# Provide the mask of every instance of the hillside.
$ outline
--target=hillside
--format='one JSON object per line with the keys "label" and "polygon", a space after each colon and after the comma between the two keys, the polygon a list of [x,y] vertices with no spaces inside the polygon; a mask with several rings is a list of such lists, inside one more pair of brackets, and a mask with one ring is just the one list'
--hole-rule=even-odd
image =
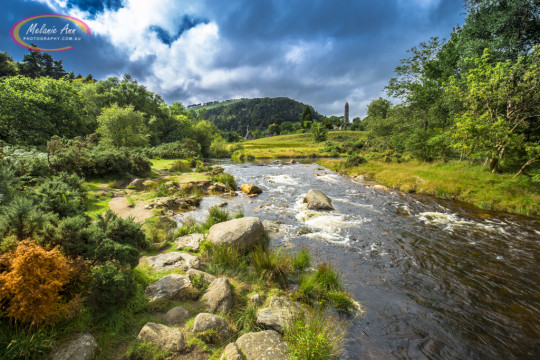
{"label": "hillside", "polygon": [[[201,107],[196,109],[198,111],[203,111],[206,119],[215,123],[218,128],[223,131],[235,131],[244,136],[247,126],[252,130],[263,130],[280,118],[284,122],[299,122],[301,114],[307,105],[292,99],[284,97],[278,97],[276,98],[263,98],[245,99],[219,103]],[[322,116],[318,113],[310,106],[314,119],[320,120]]]}

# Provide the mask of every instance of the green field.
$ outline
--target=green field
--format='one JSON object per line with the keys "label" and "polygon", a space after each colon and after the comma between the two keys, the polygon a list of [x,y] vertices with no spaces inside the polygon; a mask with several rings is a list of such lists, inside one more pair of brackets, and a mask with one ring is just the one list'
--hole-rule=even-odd
{"label": "green field", "polygon": [[536,217],[540,216],[540,185],[523,176],[514,179],[512,174],[492,174],[486,167],[472,166],[465,162],[456,161],[428,163],[416,161],[412,161],[401,163],[389,163],[378,161],[370,161],[357,167],[345,168],[339,160],[321,159],[318,163],[336,171],[340,171],[351,176],[362,174],[373,181],[404,192],[413,192],[430,195],[449,200],[458,200],[472,204],[482,209],[500,211]]}
{"label": "green field", "polygon": [[[313,141],[311,133],[299,134],[276,136],[243,142],[244,150],[235,152],[232,158],[237,158],[243,154],[244,156],[262,159],[269,158],[298,158],[321,157],[329,157],[333,155],[322,151],[325,146],[325,142],[317,142]],[[336,143],[354,142],[365,137],[367,133],[359,131],[332,131],[328,133],[327,140]]]}

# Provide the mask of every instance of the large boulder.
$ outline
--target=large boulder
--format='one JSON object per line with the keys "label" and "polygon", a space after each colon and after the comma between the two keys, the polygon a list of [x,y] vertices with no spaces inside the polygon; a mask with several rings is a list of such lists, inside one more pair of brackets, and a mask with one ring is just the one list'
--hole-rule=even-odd
{"label": "large boulder", "polygon": [[168,351],[175,352],[180,352],[184,350],[186,346],[183,333],[179,328],[174,328],[159,324],[149,322],[142,328],[137,337],[137,340],[142,341],[148,341],[153,343]]}
{"label": "large boulder", "polygon": [[146,296],[152,301],[160,300],[162,299],[179,300],[189,293],[191,286],[191,282],[188,275],[173,274],[169,274],[149,285],[145,290]]}
{"label": "large boulder", "polygon": [[286,296],[279,297],[271,297],[269,306],[258,311],[257,324],[263,328],[270,329],[281,332],[287,327],[291,327],[297,319],[302,318],[304,314],[300,305],[292,301]]}
{"label": "large boulder", "polygon": [[232,331],[228,323],[220,316],[208,313],[200,313],[194,318],[193,333],[199,333],[204,332],[210,330],[214,330],[218,335],[219,339],[227,339],[232,335]]}
{"label": "large boulder", "polygon": [[310,189],[306,195],[303,201],[304,203],[308,203],[308,209],[317,210],[333,210],[335,209],[332,204],[330,198],[320,191]]}
{"label": "large boulder", "polygon": [[245,218],[236,219],[216,224],[211,227],[207,236],[207,241],[216,244],[234,245],[241,250],[246,251],[254,247],[261,242],[264,232],[264,228],[262,223],[259,218],[253,217],[243,217]]}
{"label": "large boulder", "polygon": [[138,178],[137,178],[130,182],[130,183],[127,187],[127,188],[134,189],[142,189],[144,185],[142,180]]}
{"label": "large boulder", "polygon": [[262,191],[260,188],[253,184],[242,184],[240,188],[242,192],[248,195],[257,195],[262,193]]}
{"label": "large boulder", "polygon": [[91,334],[85,333],[79,335],[74,339],[67,343],[61,346],[52,356],[51,360],[89,360],[93,359],[98,347],[96,339]]}
{"label": "large boulder", "polygon": [[232,307],[232,293],[230,283],[228,279],[224,278],[216,278],[210,285],[208,289],[204,295],[202,299],[206,302],[207,309],[211,312],[225,312],[229,311]]}
{"label": "large boulder", "polygon": [[225,348],[220,358],[220,360],[244,360],[244,358],[235,343],[229,343]]}
{"label": "large boulder", "polygon": [[184,322],[190,317],[190,313],[187,310],[180,306],[178,306],[169,310],[163,317],[163,322],[169,325],[180,325]]}
{"label": "large boulder", "polygon": [[193,255],[188,253],[174,252],[168,252],[170,253],[165,253],[154,256],[142,258],[142,262],[148,264],[153,270],[158,271],[181,270],[186,271],[192,268],[197,269],[201,267],[201,262],[199,257]]}
{"label": "large boulder", "polygon": [[202,234],[191,234],[184,236],[180,237],[175,240],[175,244],[176,244],[178,249],[184,249],[188,248],[194,250],[198,250],[200,246],[200,244],[203,240],[204,238]]}
{"label": "large boulder", "polygon": [[238,338],[236,345],[245,356],[246,360],[283,360],[287,359],[287,351],[288,347],[287,343],[283,341],[278,333],[272,330],[268,330],[266,331],[254,332],[245,334]]}

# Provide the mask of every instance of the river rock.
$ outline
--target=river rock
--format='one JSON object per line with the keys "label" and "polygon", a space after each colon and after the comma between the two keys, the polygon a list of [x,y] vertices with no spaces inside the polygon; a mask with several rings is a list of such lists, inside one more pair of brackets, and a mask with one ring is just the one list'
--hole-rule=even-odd
{"label": "river rock", "polygon": [[232,307],[232,293],[230,283],[228,279],[224,278],[216,278],[210,285],[207,291],[203,296],[202,300],[206,302],[207,307],[208,311],[213,312],[225,312],[229,311]]}
{"label": "river rock", "polygon": [[142,189],[144,185],[142,180],[138,178],[135,178],[127,187],[127,188],[138,189]]}
{"label": "river rock", "polygon": [[220,316],[208,313],[201,313],[196,316],[194,320],[193,331],[195,333],[202,332],[210,330],[214,330],[218,333],[218,337],[222,339],[227,339],[232,335],[232,331],[228,323]]}
{"label": "river rock", "polygon": [[169,274],[149,285],[145,290],[146,296],[152,301],[163,299],[180,300],[188,293],[191,286],[191,282],[188,275],[173,274]]}
{"label": "river rock", "polygon": [[387,191],[390,189],[386,186],[377,184],[378,185],[373,185],[372,188],[375,189],[380,190]]}
{"label": "river rock", "polygon": [[306,195],[303,202],[308,204],[308,209],[317,210],[334,210],[334,207],[332,206],[331,199],[319,190],[310,189]]}
{"label": "river rock", "polygon": [[84,333],[79,335],[74,339],[63,345],[52,355],[52,360],[89,360],[93,359],[98,347],[96,339],[92,335],[88,333]]}
{"label": "river rock", "polygon": [[194,250],[198,250],[201,242],[202,242],[204,238],[202,234],[192,234],[180,237],[175,240],[175,244],[176,244],[178,249],[183,249],[188,248]]}
{"label": "river rock", "polygon": [[241,187],[241,191],[246,194],[249,195],[257,195],[263,192],[262,191],[258,186],[257,186],[253,184],[242,184]]}
{"label": "river rock", "polygon": [[244,360],[243,356],[238,348],[235,343],[229,343],[225,348],[220,358],[220,360]]}
{"label": "river rock", "polygon": [[222,183],[216,182],[209,186],[208,191],[215,192],[220,192],[220,193],[228,191],[229,189],[226,185]]}
{"label": "river rock", "polygon": [[250,296],[249,296],[248,300],[252,303],[257,306],[261,304],[262,303],[262,299],[260,294],[257,293]]}
{"label": "river rock", "polygon": [[201,261],[199,257],[193,255],[188,253],[176,252],[168,252],[170,253],[165,253],[154,256],[142,258],[142,262],[150,266],[153,270],[158,271],[181,270],[186,271],[192,268],[197,269],[201,267]]}
{"label": "river rock", "polygon": [[246,360],[283,360],[287,359],[287,351],[288,347],[287,343],[283,341],[278,333],[272,330],[266,330],[268,331],[253,332],[242,335],[236,342],[236,345],[245,356]]}
{"label": "river rock", "polygon": [[205,282],[209,284],[213,282],[216,278],[215,276],[205,272],[195,269],[191,269],[186,272],[186,275],[191,276],[189,277],[196,276],[200,276],[202,275],[205,281]]}
{"label": "river rock", "polygon": [[254,247],[261,242],[264,232],[264,228],[259,218],[253,217],[245,217],[216,224],[211,227],[206,240],[214,244],[220,244],[233,245],[237,247],[241,250],[246,251]]}
{"label": "river rock", "polygon": [[180,325],[186,320],[190,317],[190,313],[187,310],[180,306],[178,306],[169,310],[163,317],[163,322],[164,322],[169,325]]}
{"label": "river rock", "polygon": [[185,348],[185,342],[183,332],[179,329],[170,327],[160,324],[149,322],[142,328],[137,337],[137,340],[142,341],[148,341],[154,343],[164,349],[173,352],[182,352]]}
{"label": "river rock", "polygon": [[283,331],[285,327],[289,327],[293,325],[296,320],[303,317],[303,311],[299,304],[292,301],[286,296],[279,297],[271,297],[269,307],[258,310],[257,324],[264,328],[275,330],[281,332]]}

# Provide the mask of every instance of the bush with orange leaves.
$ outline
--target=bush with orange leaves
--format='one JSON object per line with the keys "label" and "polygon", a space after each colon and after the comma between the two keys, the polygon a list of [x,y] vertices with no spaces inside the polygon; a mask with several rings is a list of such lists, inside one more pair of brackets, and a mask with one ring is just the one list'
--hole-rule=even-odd
{"label": "bush with orange leaves", "polygon": [[32,242],[27,240],[20,242],[16,249],[2,256],[1,262],[5,271],[0,274],[0,295],[1,303],[5,308],[7,316],[15,320],[36,325],[46,323],[51,323],[58,318],[61,300],[60,292],[65,284],[69,282],[71,269],[67,261],[56,248],[48,251]]}

